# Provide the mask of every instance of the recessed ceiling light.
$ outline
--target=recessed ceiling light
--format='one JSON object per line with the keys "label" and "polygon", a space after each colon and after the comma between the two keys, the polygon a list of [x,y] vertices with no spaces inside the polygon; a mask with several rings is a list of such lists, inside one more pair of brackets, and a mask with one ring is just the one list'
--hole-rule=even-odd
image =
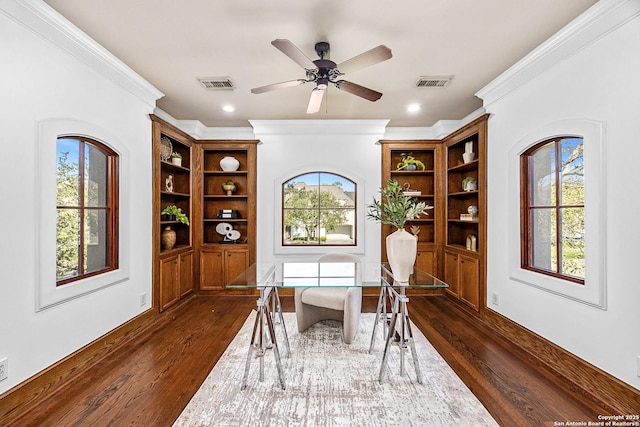
{"label": "recessed ceiling light", "polygon": [[230,105],[226,105],[222,107],[225,112],[233,112],[235,111],[235,107],[234,107]]}
{"label": "recessed ceiling light", "polygon": [[407,111],[413,113],[414,113],[420,110],[420,105],[416,103],[412,104],[411,104],[407,107]]}

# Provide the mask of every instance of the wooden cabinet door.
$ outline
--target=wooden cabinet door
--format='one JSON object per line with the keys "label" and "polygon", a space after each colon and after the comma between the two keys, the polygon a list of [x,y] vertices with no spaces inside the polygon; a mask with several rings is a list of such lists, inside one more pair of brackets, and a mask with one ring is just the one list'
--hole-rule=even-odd
{"label": "wooden cabinet door", "polygon": [[459,276],[458,255],[455,253],[445,251],[444,256],[444,281],[450,286],[445,290],[459,299]]}
{"label": "wooden cabinet door", "polygon": [[479,306],[479,261],[478,259],[460,255],[459,258],[459,262],[460,270],[459,268],[460,298],[477,310]]}
{"label": "wooden cabinet door", "polygon": [[244,249],[226,249],[225,264],[225,286],[236,278],[246,270],[249,266],[249,255],[248,250]]}
{"label": "wooden cabinet door", "polygon": [[224,263],[223,250],[215,250],[213,251],[202,251],[200,255],[200,290],[219,290],[224,289]]}
{"label": "wooden cabinet door", "polygon": [[415,264],[415,267],[419,270],[423,271],[432,275],[436,277],[435,253],[433,250],[423,249],[418,248]]}
{"label": "wooden cabinet door", "polygon": [[166,258],[160,260],[160,278],[159,301],[159,307],[161,311],[175,303],[179,299],[178,282],[179,278],[178,277],[178,256],[174,256]]}
{"label": "wooden cabinet door", "polygon": [[193,252],[188,252],[179,255],[179,274],[180,278],[179,283],[179,293],[180,299],[193,291]]}

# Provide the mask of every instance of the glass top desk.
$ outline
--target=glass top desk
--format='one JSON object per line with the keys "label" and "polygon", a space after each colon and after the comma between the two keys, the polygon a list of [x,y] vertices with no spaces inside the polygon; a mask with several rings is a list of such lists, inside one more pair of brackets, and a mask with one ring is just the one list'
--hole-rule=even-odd
{"label": "glass top desk", "polygon": [[274,325],[274,320],[281,325],[284,344],[288,355],[291,355],[278,292],[279,288],[314,287],[359,287],[380,289],[375,319],[369,352],[373,351],[378,323],[383,320],[386,341],[378,381],[382,383],[390,347],[392,343],[400,346],[400,373],[404,376],[404,350],[410,349],[418,383],[422,383],[422,379],[412,334],[407,304],[409,300],[405,293],[406,288],[421,289],[446,288],[447,284],[425,272],[415,269],[407,282],[399,282],[394,280],[392,271],[387,263],[319,262],[287,262],[267,264],[253,264],[239,276],[226,286],[230,288],[254,288],[260,290],[260,297],[257,301],[257,312],[245,367],[242,389],[246,388],[250,365],[254,351],[260,362],[260,381],[264,381],[264,355],[268,349],[273,349],[281,388],[285,389],[284,379]]}

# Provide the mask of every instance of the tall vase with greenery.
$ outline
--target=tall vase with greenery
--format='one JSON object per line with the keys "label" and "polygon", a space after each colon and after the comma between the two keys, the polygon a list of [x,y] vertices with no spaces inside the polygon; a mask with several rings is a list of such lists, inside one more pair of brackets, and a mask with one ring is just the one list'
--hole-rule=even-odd
{"label": "tall vase with greenery", "polygon": [[387,258],[394,276],[394,280],[401,283],[407,283],[412,272],[417,253],[417,237],[403,229],[406,223],[423,215],[428,215],[428,210],[433,208],[424,202],[420,202],[415,198],[404,196],[402,186],[395,180],[388,180],[386,187],[380,188],[380,200],[373,199],[373,203],[368,205],[367,218],[385,224],[395,226],[397,230],[386,237]]}

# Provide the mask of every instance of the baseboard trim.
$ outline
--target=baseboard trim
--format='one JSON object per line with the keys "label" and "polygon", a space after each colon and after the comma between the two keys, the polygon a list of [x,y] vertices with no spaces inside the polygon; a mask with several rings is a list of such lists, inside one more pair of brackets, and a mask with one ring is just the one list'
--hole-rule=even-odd
{"label": "baseboard trim", "polygon": [[526,353],[552,374],[560,378],[567,386],[610,411],[610,414],[622,415],[627,414],[637,414],[640,394],[635,388],[540,336],[491,309],[485,308],[478,314],[464,310],[469,314],[478,318],[482,324],[510,343]]}
{"label": "baseboard trim", "polygon": [[161,327],[159,320],[167,316],[163,314],[158,314],[156,308],[151,308],[102,336],[61,360],[17,385],[0,396],[1,407],[0,412],[0,425],[5,425],[11,420],[16,420],[26,412],[64,388],[65,385],[110,354],[130,341],[135,337],[153,327]]}

